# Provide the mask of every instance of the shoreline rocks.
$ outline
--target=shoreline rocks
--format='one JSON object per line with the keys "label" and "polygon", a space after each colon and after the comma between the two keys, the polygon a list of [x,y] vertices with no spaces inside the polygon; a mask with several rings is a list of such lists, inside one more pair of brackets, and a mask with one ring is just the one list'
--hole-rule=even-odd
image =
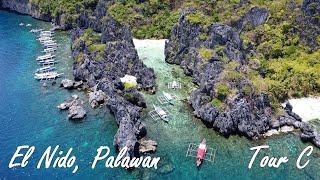
{"label": "shoreline rocks", "polygon": [[86,116],[86,112],[83,106],[77,105],[73,105],[75,106],[71,106],[69,109],[68,116],[69,119],[71,119],[75,120],[82,119]]}
{"label": "shoreline rocks", "polygon": [[76,81],[68,79],[63,79],[60,84],[60,87],[65,89],[70,90],[76,89],[80,90],[82,89],[84,85],[83,81]]}
{"label": "shoreline rocks", "polygon": [[157,143],[156,141],[151,140],[147,140],[144,138],[140,140],[139,139],[139,144],[140,144],[139,148],[139,152],[142,153],[154,152],[156,151]]}
{"label": "shoreline rocks", "polygon": [[69,90],[74,88],[74,83],[76,83],[72,80],[68,79],[63,79],[61,82],[60,87],[62,87],[66,89],[70,89]]}
{"label": "shoreline rocks", "polygon": [[90,106],[93,108],[95,108],[105,103],[106,99],[106,94],[101,90],[95,90],[93,91],[88,93]]}
{"label": "shoreline rocks", "polygon": [[82,119],[86,116],[86,112],[83,106],[84,102],[80,100],[78,96],[76,95],[72,95],[72,97],[68,99],[64,102],[57,106],[58,109],[63,110],[68,110],[68,118],[74,120],[78,120]]}

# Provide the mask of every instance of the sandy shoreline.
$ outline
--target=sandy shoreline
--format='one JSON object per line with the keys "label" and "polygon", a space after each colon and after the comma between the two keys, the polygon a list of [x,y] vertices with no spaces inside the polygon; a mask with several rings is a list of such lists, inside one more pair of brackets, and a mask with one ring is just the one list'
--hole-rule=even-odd
{"label": "sandy shoreline", "polygon": [[160,40],[156,39],[133,39],[133,43],[134,43],[136,49],[139,48],[144,48],[148,47],[152,46],[151,47],[155,46],[156,47],[160,47],[164,48],[165,44],[165,41],[168,39],[158,39]]}
{"label": "sandy shoreline", "polygon": [[300,116],[303,120],[304,121],[309,121],[315,119],[320,119],[320,97],[308,97],[308,98],[290,99],[289,102],[292,106],[293,107],[292,111]]}

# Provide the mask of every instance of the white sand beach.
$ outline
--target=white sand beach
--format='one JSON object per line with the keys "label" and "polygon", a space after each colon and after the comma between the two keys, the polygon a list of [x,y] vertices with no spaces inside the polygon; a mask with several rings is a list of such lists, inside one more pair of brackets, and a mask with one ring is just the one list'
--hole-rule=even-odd
{"label": "white sand beach", "polygon": [[166,39],[158,39],[160,40],[154,39],[133,39],[134,44],[136,49],[140,48],[153,47],[160,47],[164,48]]}
{"label": "white sand beach", "polygon": [[320,119],[320,97],[308,97],[308,98],[290,99],[289,101],[290,103],[293,107],[293,112],[294,112],[300,116],[303,120],[304,121],[309,121],[315,119]]}

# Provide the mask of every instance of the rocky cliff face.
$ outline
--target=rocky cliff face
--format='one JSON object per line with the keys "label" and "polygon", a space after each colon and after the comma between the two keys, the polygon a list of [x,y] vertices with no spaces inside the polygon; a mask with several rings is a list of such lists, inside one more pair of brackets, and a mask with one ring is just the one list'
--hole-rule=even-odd
{"label": "rocky cliff face", "polygon": [[[193,13],[197,10],[191,9],[187,9],[181,13],[179,21],[173,28],[171,36],[165,47],[166,62],[180,65],[186,74],[193,77],[193,81],[200,87],[191,94],[190,102],[194,110],[194,114],[205,122],[209,127],[214,128],[222,134],[226,136],[233,134],[241,134],[251,138],[257,138],[270,129],[277,128],[287,125],[296,127],[301,129],[302,133],[301,137],[310,141],[319,146],[318,135],[308,124],[301,122],[301,118],[291,112],[292,108],[287,108],[285,115],[276,117],[272,108],[267,94],[256,92],[250,80],[240,74],[247,74],[249,61],[246,58],[248,50],[243,47],[243,43],[240,34],[246,26],[250,25],[250,28],[254,28],[265,23],[268,17],[268,11],[263,8],[254,7],[236,21],[226,24],[214,23],[206,27],[188,21],[188,15]],[[225,90],[229,95],[222,93],[223,88],[232,90]],[[203,38],[204,33],[207,35]]]}
{"label": "rocky cliff face", "polygon": [[[115,144],[118,148],[122,148],[126,145],[129,149],[129,155],[132,156],[137,152],[138,145],[138,140],[142,137],[146,135],[146,128],[140,119],[140,113],[143,107],[146,107],[143,97],[136,89],[141,89],[154,91],[155,85],[155,76],[153,70],[145,66],[138,56],[133,44],[131,33],[128,27],[121,25],[110,17],[104,10],[98,7],[105,7],[102,0],[98,5],[94,15],[101,18],[94,20],[94,16],[86,14],[82,14],[78,20],[79,28],[72,31],[72,39],[73,45],[72,52],[73,57],[78,60],[74,64],[74,68],[73,72],[75,79],[85,81],[91,87],[97,86],[97,90],[101,90],[107,95],[106,105],[116,117],[119,128],[114,140]],[[88,42],[83,40],[84,31],[80,28],[92,28],[98,32],[102,32],[98,40],[100,45],[103,45],[102,58],[96,60],[96,54],[91,52],[89,46]],[[126,89],[119,79],[127,74],[137,77],[138,87]]]}
{"label": "rocky cliff face", "polygon": [[[189,13],[193,13],[194,10],[187,10],[182,13],[179,22],[174,26],[170,41],[166,45],[165,53],[167,62],[178,64],[182,67],[187,75],[191,75],[195,83],[199,85],[199,89],[192,92],[190,102],[193,106],[195,115],[199,117],[212,127],[216,129],[221,133],[227,136],[234,133],[240,133],[252,138],[257,137],[270,128],[271,123],[270,104],[267,96],[263,94],[252,94],[250,98],[244,96],[243,88],[247,86],[250,87],[250,83],[245,80],[229,84],[238,91],[232,98],[226,101],[228,107],[223,111],[216,107],[212,103],[212,97],[216,95],[215,88],[218,83],[222,81],[220,76],[224,69],[224,66],[231,61],[239,62],[238,71],[247,63],[245,56],[245,52],[243,48],[239,33],[233,28],[224,24],[214,23],[208,27],[208,36],[206,40],[201,40],[199,36],[203,31],[202,26],[195,24],[191,24],[186,18]],[[203,48],[214,51],[218,46],[223,48],[220,53],[212,53],[208,59],[204,59],[201,55],[199,49]],[[255,25],[260,24],[264,18],[260,21],[253,21]],[[251,18],[246,18],[252,16],[245,16],[241,22]],[[253,14],[260,14],[252,10]]]}
{"label": "rocky cliff face", "polygon": [[18,12],[18,13],[30,15],[35,18],[40,19],[46,21],[51,21],[51,15],[47,14],[44,14],[40,13],[38,7],[34,4],[29,2],[29,0],[2,0],[0,3],[1,7],[5,9],[7,9]]}
{"label": "rocky cliff face", "polygon": [[320,12],[320,1],[316,0],[304,0],[301,9],[303,13],[303,14],[296,19],[296,23],[299,27],[300,34],[301,40],[313,50],[317,49],[319,48],[319,44],[317,42],[317,38],[319,37],[320,33],[320,22],[319,18]]}

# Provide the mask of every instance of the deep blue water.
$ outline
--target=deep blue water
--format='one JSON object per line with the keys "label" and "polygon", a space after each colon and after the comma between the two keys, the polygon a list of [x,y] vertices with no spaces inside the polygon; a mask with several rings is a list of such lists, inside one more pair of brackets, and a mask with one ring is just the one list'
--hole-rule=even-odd
{"label": "deep blue water", "polygon": [[[66,112],[61,112],[55,107],[72,94],[78,94],[85,100],[84,94],[75,91],[71,92],[59,89],[59,85],[44,87],[37,81],[33,79],[33,71],[38,67],[35,62],[35,58],[40,54],[41,46],[36,40],[36,35],[29,32],[30,28],[20,27],[19,22],[29,23],[36,27],[48,28],[50,24],[35,20],[28,16],[23,16],[1,11],[0,12],[0,143],[0,179],[86,179],[90,178],[99,179],[319,179],[320,155],[319,150],[315,149],[313,154],[310,158],[310,163],[304,170],[298,170],[295,166],[295,161],[301,151],[310,144],[303,144],[295,134],[276,136],[267,140],[250,141],[243,137],[233,136],[227,139],[222,137],[211,129],[207,129],[199,120],[192,118],[190,108],[183,103],[178,104],[172,111],[176,117],[174,121],[167,124],[152,121],[146,117],[144,120],[148,128],[148,136],[159,143],[157,151],[154,155],[161,157],[159,170],[148,170],[140,168],[132,171],[127,171],[120,168],[112,169],[106,169],[101,164],[94,170],[89,168],[99,146],[108,145],[114,154],[113,137],[117,130],[117,126],[112,115],[104,109],[89,110],[87,118],[78,124],[67,119]],[[62,169],[46,168],[36,169],[36,164],[45,149],[49,146],[60,145],[64,151],[70,148],[74,148],[73,154],[77,156],[77,164],[80,168],[76,174],[71,173],[73,169]],[[154,68],[158,76],[157,81],[160,89],[166,88],[163,82],[178,78],[184,82],[189,82],[188,78],[183,77],[182,72],[179,68],[163,63],[163,52],[159,48],[146,47],[148,48],[138,50],[140,56],[147,57],[146,64]],[[197,142],[204,136],[210,145],[218,148],[215,163],[205,163],[199,170],[195,167],[193,159],[184,156],[189,142]],[[286,156],[290,159],[289,163],[277,169],[265,168],[259,168],[257,161],[250,171],[247,167],[253,153],[249,149],[255,145],[270,144],[270,151],[264,151],[258,156],[259,160],[264,155],[279,157]],[[71,77],[72,60],[70,56],[70,40],[67,32],[57,32],[55,36],[60,46],[57,52],[57,58],[60,62],[57,66],[59,71],[65,73],[65,77]],[[24,168],[9,169],[8,164],[16,148],[21,145],[30,145],[36,147],[36,151],[29,160],[29,164]],[[149,105],[156,101],[156,96],[146,95],[146,99]]]}

